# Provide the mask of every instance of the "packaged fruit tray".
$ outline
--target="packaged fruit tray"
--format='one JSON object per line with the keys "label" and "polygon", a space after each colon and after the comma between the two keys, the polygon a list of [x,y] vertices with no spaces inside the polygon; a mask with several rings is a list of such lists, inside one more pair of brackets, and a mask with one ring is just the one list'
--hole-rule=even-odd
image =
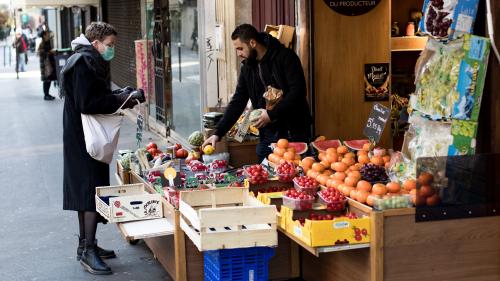
{"label": "packaged fruit tray", "polygon": [[284,183],[288,183],[292,182],[295,177],[298,173],[298,169],[297,168],[293,163],[285,162],[281,164],[275,167],[275,173],[278,178],[278,181]]}
{"label": "packaged fruit tray", "polygon": [[377,210],[398,209],[396,208],[409,208],[413,206],[412,202],[411,195],[407,194],[403,195],[386,196],[385,198],[375,198],[374,201],[374,208]]}
{"label": "packaged fruit tray", "polygon": [[295,177],[293,180],[294,186],[297,191],[312,195],[316,194],[316,193],[320,187],[319,183],[314,179],[307,176],[303,176],[299,177]]}
{"label": "packaged fruit tray", "polygon": [[348,201],[346,197],[339,192],[338,200],[333,200],[325,198],[323,194],[327,195],[324,193],[329,191],[327,190],[322,190],[324,191],[320,191],[317,193],[321,203],[325,205],[327,210],[330,211],[342,211],[345,209],[347,202]]}
{"label": "packaged fruit tray", "polygon": [[[295,191],[291,191],[285,192],[282,197],[283,199],[283,205],[293,210],[309,210],[313,208],[313,205],[315,201],[315,199],[314,195],[312,195]],[[292,198],[295,197],[297,198]]]}
{"label": "packaged fruit tray", "polygon": [[261,165],[257,164],[255,165],[249,165],[243,166],[244,174],[244,175],[248,180],[250,184],[264,184],[268,182],[269,174],[269,173],[265,167]]}

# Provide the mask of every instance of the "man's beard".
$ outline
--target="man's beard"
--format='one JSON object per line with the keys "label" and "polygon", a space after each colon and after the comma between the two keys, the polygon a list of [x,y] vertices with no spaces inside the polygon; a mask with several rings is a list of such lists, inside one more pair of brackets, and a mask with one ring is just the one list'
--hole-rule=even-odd
{"label": "man's beard", "polygon": [[253,65],[257,65],[258,61],[257,60],[257,53],[256,48],[251,48],[250,46],[250,50],[248,58],[245,61],[246,64]]}

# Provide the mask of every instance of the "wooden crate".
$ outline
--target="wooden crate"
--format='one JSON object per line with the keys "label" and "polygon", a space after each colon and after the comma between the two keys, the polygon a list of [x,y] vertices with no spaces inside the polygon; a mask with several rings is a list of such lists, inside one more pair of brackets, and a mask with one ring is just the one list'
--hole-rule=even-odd
{"label": "wooden crate", "polygon": [[181,227],[186,234],[190,238],[200,251],[261,246],[277,246],[277,233],[276,226],[277,220],[275,207],[264,205],[249,194],[248,188],[225,188],[209,190],[181,192],[179,208],[181,215]]}
{"label": "wooden crate", "polygon": [[[96,193],[95,197],[96,205],[96,210],[111,223],[118,222],[124,222],[138,220],[162,218],[163,216],[163,208],[160,195],[147,192],[144,184],[131,184],[127,185],[108,186],[100,187],[96,187]],[[103,200],[104,197],[108,197],[108,203]]]}

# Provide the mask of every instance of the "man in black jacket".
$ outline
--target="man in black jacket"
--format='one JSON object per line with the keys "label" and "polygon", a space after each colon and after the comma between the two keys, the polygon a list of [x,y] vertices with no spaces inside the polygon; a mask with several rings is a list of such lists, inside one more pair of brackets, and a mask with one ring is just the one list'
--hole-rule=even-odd
{"label": "man in black jacket", "polygon": [[222,119],[218,124],[215,133],[204,142],[203,147],[208,144],[214,145],[230,130],[244,110],[250,98],[253,109],[266,109],[266,103],[263,95],[268,86],[283,90],[283,99],[271,110],[264,110],[255,126],[260,130],[260,140],[256,152],[260,162],[272,152],[269,145],[281,138],[285,138],[291,141],[309,142],[311,134],[311,117],[306,96],[306,85],[303,71],[300,60],[293,50],[285,48],[277,39],[265,33],[259,33],[251,24],[242,24],[235,29],[231,37],[238,56],[243,60],[240,74],[235,92]]}

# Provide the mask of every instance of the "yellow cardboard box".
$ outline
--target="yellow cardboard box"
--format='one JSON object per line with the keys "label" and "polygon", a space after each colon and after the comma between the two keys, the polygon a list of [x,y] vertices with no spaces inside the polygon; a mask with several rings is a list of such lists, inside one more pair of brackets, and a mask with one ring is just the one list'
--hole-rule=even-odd
{"label": "yellow cardboard box", "polygon": [[370,219],[368,215],[357,219],[341,218],[336,218],[333,220],[328,220],[314,221],[306,219],[303,227],[298,220],[293,221],[293,211],[283,206],[281,210],[282,220],[286,220],[286,231],[292,234],[311,247],[332,246],[339,242],[347,244],[357,244],[370,242],[371,229],[370,228]]}

